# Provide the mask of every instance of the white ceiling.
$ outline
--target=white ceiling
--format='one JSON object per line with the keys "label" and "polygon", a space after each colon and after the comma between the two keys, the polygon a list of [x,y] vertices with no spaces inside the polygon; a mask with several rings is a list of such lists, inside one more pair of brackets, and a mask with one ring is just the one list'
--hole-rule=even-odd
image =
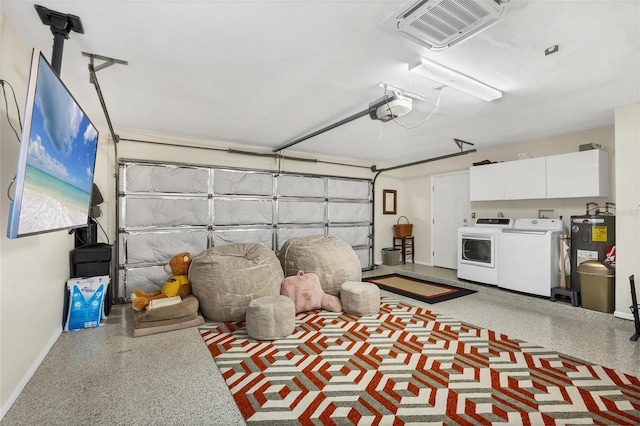
{"label": "white ceiling", "polygon": [[[614,108],[640,101],[640,0],[512,0],[513,8],[504,20],[476,36],[445,51],[433,52],[396,35],[382,31],[377,24],[405,2],[401,1],[285,1],[124,0],[44,1],[39,4],[56,11],[80,16],[85,34],[72,33],[64,45],[61,77],[98,126],[106,123],[94,87],[89,83],[88,60],[83,51],[128,61],[128,65],[114,65],[99,71],[97,75],[114,127],[261,146],[265,152],[361,111],[385,92],[377,84],[383,82],[428,96],[425,102],[414,101],[413,111],[398,120],[409,126],[422,121],[435,107],[439,84],[409,72],[407,64],[417,64],[422,56],[469,75],[503,91],[503,98],[489,103],[451,88],[443,90],[440,107],[429,121],[409,131],[392,122],[383,123],[364,116],[294,146],[292,150],[368,160],[406,163],[459,151],[452,138],[473,142],[476,149],[530,140],[613,124]],[[2,12],[28,45],[40,49],[50,58],[54,39],[48,27],[42,24],[31,1],[2,0]],[[545,57],[545,49],[558,43],[560,51]]]}

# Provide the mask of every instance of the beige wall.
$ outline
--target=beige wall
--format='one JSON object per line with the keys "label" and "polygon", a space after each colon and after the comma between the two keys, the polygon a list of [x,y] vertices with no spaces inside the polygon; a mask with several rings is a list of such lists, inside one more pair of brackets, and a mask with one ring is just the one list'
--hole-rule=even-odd
{"label": "beige wall", "polygon": [[638,292],[640,292],[640,151],[640,103],[616,109],[615,114],[615,146],[619,158],[626,161],[618,161],[616,169],[616,183],[617,212],[616,219],[616,251],[617,255],[616,276],[616,298],[615,307],[617,316],[623,316],[631,319],[632,315],[629,308],[632,304],[628,277],[634,273]]}
{"label": "beige wall", "polygon": [[[6,192],[15,173],[19,148],[18,140],[8,124],[3,101],[0,107],[0,304],[0,392],[1,416],[6,412],[57,338],[62,331],[62,316],[65,284],[69,274],[69,250],[73,248],[73,237],[66,232],[58,232],[10,240],[5,237],[9,206]],[[31,51],[21,40],[4,15],[0,13],[0,76],[11,84],[16,92],[17,101],[22,113],[26,91]],[[18,129],[18,120],[10,89],[6,87],[11,121]]]}
{"label": "beige wall", "polygon": [[[381,252],[383,248],[392,247],[393,243],[393,225],[397,223],[400,216],[405,216],[410,217],[408,211],[412,198],[407,196],[407,192],[404,180],[398,177],[397,173],[387,172],[389,173],[382,173],[376,178],[375,185],[375,209],[374,213],[375,231],[373,255],[374,263],[382,264],[382,256]],[[384,189],[397,190],[396,194],[397,206],[395,215],[382,213],[382,195]]]}

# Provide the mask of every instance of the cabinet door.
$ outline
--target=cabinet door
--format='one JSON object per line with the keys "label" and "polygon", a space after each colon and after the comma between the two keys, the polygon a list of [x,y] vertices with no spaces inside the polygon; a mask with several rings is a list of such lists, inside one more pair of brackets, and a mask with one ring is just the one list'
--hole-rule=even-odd
{"label": "cabinet door", "polygon": [[504,191],[505,199],[511,200],[524,199],[541,199],[546,198],[546,162],[544,157],[513,161],[503,163],[504,167]]}
{"label": "cabinet door", "polygon": [[608,161],[608,152],[601,150],[584,151],[546,157],[547,179],[547,198],[601,197],[609,196]]}
{"label": "cabinet door", "polygon": [[470,201],[500,200],[504,199],[504,162],[471,167],[469,172],[470,182]]}

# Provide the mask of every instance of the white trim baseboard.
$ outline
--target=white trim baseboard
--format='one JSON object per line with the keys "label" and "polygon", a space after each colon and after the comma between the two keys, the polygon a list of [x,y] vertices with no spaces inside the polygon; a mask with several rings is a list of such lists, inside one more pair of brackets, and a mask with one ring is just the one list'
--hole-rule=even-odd
{"label": "white trim baseboard", "polygon": [[0,421],[4,417],[25,387],[55,343],[62,333],[62,327],[58,327],[31,366],[20,381],[7,400],[0,409]]}
{"label": "white trim baseboard", "polygon": [[615,311],[614,314],[615,317],[627,320],[634,321],[634,319],[633,314],[619,311]]}

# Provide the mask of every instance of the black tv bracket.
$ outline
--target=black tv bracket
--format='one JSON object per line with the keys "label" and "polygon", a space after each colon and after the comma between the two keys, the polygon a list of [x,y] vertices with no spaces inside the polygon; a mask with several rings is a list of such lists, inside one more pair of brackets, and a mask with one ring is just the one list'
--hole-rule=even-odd
{"label": "black tv bracket", "polygon": [[43,24],[49,26],[54,38],[53,50],[51,62],[52,68],[60,75],[63,52],[64,41],[69,38],[69,34],[72,30],[83,35],[84,31],[80,18],[75,15],[63,13],[51,10],[41,5],[34,5],[35,8]]}

